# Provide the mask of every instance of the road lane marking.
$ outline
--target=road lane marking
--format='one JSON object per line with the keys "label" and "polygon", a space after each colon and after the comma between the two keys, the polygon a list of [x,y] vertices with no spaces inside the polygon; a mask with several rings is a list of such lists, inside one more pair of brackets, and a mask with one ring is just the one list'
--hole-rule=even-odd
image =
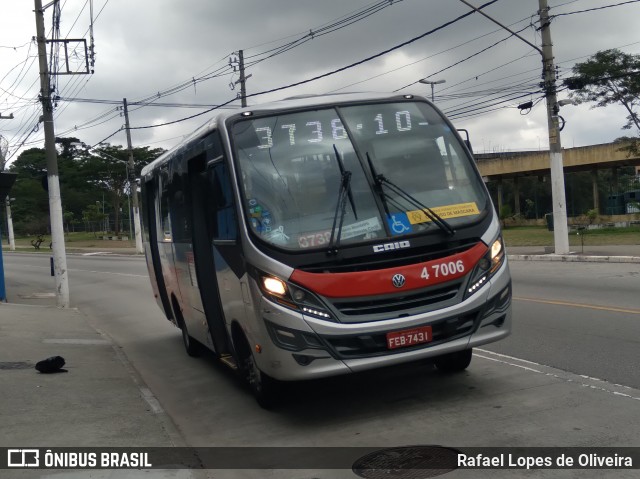
{"label": "road lane marking", "polygon": [[[503,364],[550,377],[563,381],[609,394],[615,396],[640,401],[640,391],[628,386],[612,383],[602,379],[572,373],[560,370],[551,366],[546,365],[478,348],[474,348],[474,356],[487,360]],[[620,388],[626,392],[615,390]],[[518,364],[519,362],[527,365]]]}
{"label": "road lane marking", "polygon": [[552,300],[548,300],[532,298],[518,297],[514,296],[513,300],[526,301],[547,304],[558,305],[563,306],[576,307],[588,309],[600,310],[632,314],[636,314],[640,315],[640,310],[619,308],[585,304],[562,301]]}
{"label": "road lane marking", "polygon": [[[85,272],[101,274],[107,274],[121,276],[133,277],[148,278],[148,275],[144,275],[124,273],[113,272],[101,271],[92,270],[74,269],[68,269],[68,271],[73,272]],[[44,269],[49,270],[50,268],[49,266],[45,267],[44,266],[28,265],[22,265],[19,267],[25,267],[39,269]]]}
{"label": "road lane marking", "polygon": [[71,338],[69,339],[44,339],[42,342],[46,344],[62,344],[85,345],[111,345],[111,342],[106,340],[100,339],[81,339]]}
{"label": "road lane marking", "polygon": [[108,272],[104,271],[87,270],[79,269],[70,269],[67,271],[74,272],[85,272],[101,274],[107,274],[121,276],[133,277],[148,278],[148,275],[129,274],[127,273]]}

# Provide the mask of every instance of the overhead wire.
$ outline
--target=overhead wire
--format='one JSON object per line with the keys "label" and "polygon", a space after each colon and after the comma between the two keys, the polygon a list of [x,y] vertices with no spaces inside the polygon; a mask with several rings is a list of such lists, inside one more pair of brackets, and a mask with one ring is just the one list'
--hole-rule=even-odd
{"label": "overhead wire", "polygon": [[[469,11],[426,32],[378,53],[369,56],[363,59],[340,68],[303,80],[286,85],[277,87],[247,95],[245,98],[255,97],[288,89],[315,81],[341,72],[355,67],[403,47],[435,33],[475,13],[475,11]],[[191,119],[216,109],[212,108],[213,109],[173,121],[155,125],[149,125],[141,127],[130,128],[137,129],[153,128],[173,124]],[[482,9],[497,2],[500,0],[491,0],[477,8]],[[235,98],[221,104],[216,107],[225,106],[236,100]]]}
{"label": "overhead wire", "polygon": [[[467,61],[495,47],[504,42],[512,37],[516,34],[521,32],[530,27],[527,24],[527,26],[515,32],[480,50],[448,66],[428,75],[423,78],[429,78],[450,69]],[[393,90],[396,92],[402,90],[418,83],[421,80],[417,80],[402,87]]]}
{"label": "overhead wire", "polygon": [[[394,4],[394,1],[382,0],[368,6],[352,15],[344,17],[333,22],[318,28],[312,29],[301,37],[293,41],[254,55],[247,56],[246,59],[251,60],[252,58],[263,57],[245,64],[247,68],[286,52],[316,38],[332,33],[365,19]],[[396,4],[404,0],[395,0]]]}
{"label": "overhead wire", "polygon": [[[635,0],[631,1],[627,1],[614,4],[597,7],[552,15],[552,18],[564,16],[601,10],[639,2],[640,0]],[[587,55],[562,62],[558,62],[555,64],[560,65],[564,64],[583,58],[588,57],[591,55]],[[494,111],[497,109],[489,110],[480,109],[480,111],[476,112],[473,116],[486,113],[490,111]],[[564,3],[560,5],[557,5],[553,8],[557,8],[561,6],[576,3],[577,0]],[[557,90],[558,93],[566,90],[566,87],[562,87]],[[456,119],[456,113],[447,113],[454,119]],[[616,48],[622,48],[625,46],[635,45],[639,41]],[[560,75],[559,78],[560,78],[565,75]],[[545,99],[543,95],[541,99]],[[450,110],[444,110],[448,112]]]}
{"label": "overhead wire", "polygon": [[[363,83],[400,70],[445,53],[447,53],[461,47],[474,42],[483,38],[503,31],[503,29],[499,28],[461,43],[457,45],[427,56],[420,59],[386,71],[356,82],[351,83],[339,88],[329,91],[328,93],[336,92],[355,85]],[[531,18],[530,15],[524,18],[508,25],[509,28]]]}
{"label": "overhead wire", "polygon": [[629,0],[624,2],[597,7],[581,10],[563,13],[556,14],[552,15],[552,18],[571,15],[576,14],[589,12],[606,9],[625,5],[640,2],[640,0]]}
{"label": "overhead wire", "polygon": [[[383,0],[374,3],[363,9],[355,11],[354,15],[348,14],[334,21],[317,28],[313,35],[320,36],[324,35],[345,27],[360,20],[368,17],[393,4],[395,0]],[[164,96],[170,95],[191,87],[202,81],[208,80],[212,78],[223,76],[231,72],[231,68],[226,65],[197,79],[194,77],[167,90],[148,96],[144,100],[149,104]],[[208,112],[206,111],[180,120],[183,121]],[[109,0],[107,0],[96,17],[97,18],[105,7]],[[248,67],[266,59],[265,57],[260,60],[249,64]],[[264,52],[254,55],[257,56],[264,55]],[[396,0],[396,4],[404,0]],[[82,12],[86,6],[86,2],[81,11]],[[276,56],[272,53],[269,58]],[[292,47],[287,46],[285,51]],[[225,102],[223,106],[228,104],[230,102]],[[147,105],[141,104],[139,108]],[[71,28],[75,25],[75,21]],[[172,121],[167,124],[172,124]]]}

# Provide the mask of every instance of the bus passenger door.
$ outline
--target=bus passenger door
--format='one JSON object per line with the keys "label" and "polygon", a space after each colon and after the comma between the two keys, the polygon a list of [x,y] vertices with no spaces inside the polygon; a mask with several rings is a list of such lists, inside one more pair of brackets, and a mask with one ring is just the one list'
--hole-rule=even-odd
{"label": "bus passenger door", "polygon": [[245,314],[241,283],[242,278],[246,272],[240,243],[238,239],[238,232],[236,214],[232,185],[226,164],[221,159],[209,163],[205,174],[207,187],[206,192],[207,225],[208,229],[209,245],[212,254],[223,317],[227,327],[235,319],[240,320]]}
{"label": "bus passenger door", "polygon": [[161,265],[158,244],[158,230],[156,208],[157,187],[158,179],[154,178],[145,184],[142,191],[144,196],[143,205],[143,220],[148,236],[146,248],[147,267],[156,299],[168,319],[174,320],[172,310],[169,301]]}
{"label": "bus passenger door", "polygon": [[223,301],[224,296],[220,288],[217,264],[214,260],[214,252],[212,244],[217,230],[216,221],[216,200],[220,200],[212,190],[213,168],[205,166],[204,157],[190,161],[188,165],[191,202],[193,249],[195,271],[197,283],[209,330],[216,354],[220,356],[231,353],[225,325],[225,309]]}

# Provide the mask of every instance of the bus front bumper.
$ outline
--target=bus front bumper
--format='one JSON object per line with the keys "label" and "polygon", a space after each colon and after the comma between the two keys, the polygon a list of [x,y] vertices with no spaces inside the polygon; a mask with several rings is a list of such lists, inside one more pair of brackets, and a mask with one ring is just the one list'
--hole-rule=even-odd
{"label": "bus front bumper", "polygon": [[[426,359],[487,344],[507,337],[511,330],[511,283],[508,265],[505,264],[484,287],[461,303],[442,309],[421,314],[381,321],[358,323],[335,323],[308,317],[269,302],[268,306],[261,305],[264,326],[271,342],[262,345],[260,354],[255,355],[259,368],[275,379],[287,381],[312,379],[356,372]],[[405,348],[391,349],[386,348],[386,333],[393,331],[402,331],[424,326],[440,327],[445,324],[459,324],[460,332],[452,330],[449,335],[442,335],[434,341]],[[474,324],[468,328],[469,320]]]}

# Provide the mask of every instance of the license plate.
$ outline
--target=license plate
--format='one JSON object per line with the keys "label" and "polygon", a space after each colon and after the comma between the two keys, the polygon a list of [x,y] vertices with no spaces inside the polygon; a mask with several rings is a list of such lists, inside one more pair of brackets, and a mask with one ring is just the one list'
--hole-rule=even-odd
{"label": "license plate", "polygon": [[389,332],[386,336],[388,349],[393,349],[415,345],[430,342],[432,339],[432,327],[430,326],[421,327],[403,331]]}

